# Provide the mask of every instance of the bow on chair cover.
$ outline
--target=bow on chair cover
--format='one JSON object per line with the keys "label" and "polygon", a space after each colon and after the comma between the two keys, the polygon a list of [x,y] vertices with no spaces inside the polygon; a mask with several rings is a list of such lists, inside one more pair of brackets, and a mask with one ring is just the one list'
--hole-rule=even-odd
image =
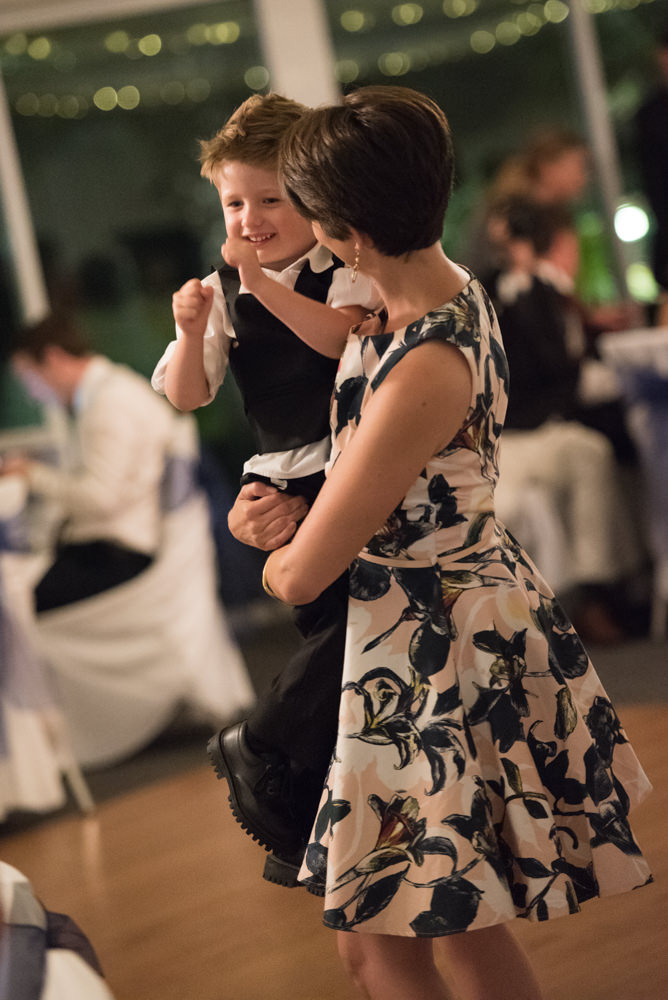
{"label": "bow on chair cover", "polygon": [[34,895],[29,882],[22,873],[4,862],[0,862],[0,917],[2,924],[0,931],[0,997],[7,1000],[40,1000],[46,996],[71,1000],[114,1000],[102,977],[97,958],[86,936],[69,917],[46,910]]}

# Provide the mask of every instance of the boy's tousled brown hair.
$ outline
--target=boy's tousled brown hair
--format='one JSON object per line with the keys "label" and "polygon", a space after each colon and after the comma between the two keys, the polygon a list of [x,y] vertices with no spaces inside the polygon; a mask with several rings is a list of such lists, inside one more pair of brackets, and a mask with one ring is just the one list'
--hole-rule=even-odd
{"label": "boy's tousled brown hair", "polygon": [[285,133],[307,110],[306,106],[275,93],[264,95],[253,95],[237,108],[222,128],[210,139],[200,141],[201,175],[215,184],[219,169],[226,162],[237,161],[257,166],[273,168],[277,167],[280,144]]}
{"label": "boy's tousled brown hair", "polygon": [[451,134],[445,114],[430,97],[406,87],[369,85],[344,96],[341,104],[307,111],[291,129],[282,144],[279,171],[287,193],[302,216],[319,223],[325,232],[335,239],[346,240],[353,229],[370,237],[378,250],[393,257],[433,245],[442,238],[444,217],[453,184],[454,162]]}

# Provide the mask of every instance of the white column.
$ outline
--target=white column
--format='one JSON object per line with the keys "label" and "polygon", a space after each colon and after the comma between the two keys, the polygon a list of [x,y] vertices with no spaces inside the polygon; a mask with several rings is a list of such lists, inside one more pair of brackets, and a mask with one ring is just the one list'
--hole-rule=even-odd
{"label": "white column", "polygon": [[323,0],[254,0],[257,25],[264,57],[271,76],[271,90],[310,106],[337,102],[340,92],[335,73],[335,60]]}
{"label": "white column", "polygon": [[613,263],[618,290],[624,299],[628,297],[626,270],[627,262],[623,245],[614,231],[614,216],[622,196],[622,187],[618,151],[607,103],[607,95],[599,48],[592,15],[586,9],[584,0],[570,0],[570,15],[568,21],[572,47],[575,59],[575,71],[589,136],[596,177],[600,186],[608,229],[614,254]]}
{"label": "white column", "polygon": [[10,111],[2,77],[0,72],[0,193],[3,217],[6,225],[11,258],[14,270],[22,321],[26,323],[38,322],[49,312],[49,302],[39,255],[12,125]]}

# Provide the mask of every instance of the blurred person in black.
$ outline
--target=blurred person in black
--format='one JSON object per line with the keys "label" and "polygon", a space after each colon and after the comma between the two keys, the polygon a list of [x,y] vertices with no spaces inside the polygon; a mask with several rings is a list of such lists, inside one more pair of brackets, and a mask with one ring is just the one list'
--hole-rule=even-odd
{"label": "blurred person in black", "polygon": [[641,106],[635,119],[639,159],[644,189],[654,215],[656,224],[653,245],[653,267],[655,278],[660,288],[659,310],[657,318],[658,324],[668,324],[668,23],[659,37],[656,49],[656,63],[658,74],[658,85]]}
{"label": "blurred person in black", "polygon": [[605,435],[611,441],[617,461],[624,465],[636,465],[635,448],[628,432],[618,381],[613,371],[600,360],[597,341],[609,330],[625,328],[623,313],[606,325],[595,322],[576,295],[575,282],[580,258],[577,231],[570,211],[562,206],[541,204],[517,195],[496,205],[494,223],[502,250],[502,265],[489,281],[489,290],[503,319],[501,325],[514,379],[506,426],[523,429],[537,426],[550,416],[575,420]]}
{"label": "blurred person in black", "polygon": [[584,140],[580,134],[568,128],[553,126],[542,129],[529,139],[523,147],[507,156],[501,163],[491,181],[480,208],[472,222],[465,262],[485,285],[503,264],[503,251],[504,237],[498,226],[498,207],[515,198],[528,199],[542,205],[571,207],[580,201],[588,185],[590,173],[589,154]]}
{"label": "blurred person in black", "polygon": [[573,293],[579,257],[578,239],[570,213],[562,207],[546,206],[516,196],[497,206],[496,229],[504,235],[504,265],[489,286],[497,311],[510,371],[511,384],[502,451],[499,504],[503,502],[503,491],[519,490],[530,479],[546,490],[563,518],[578,612],[573,612],[582,634],[592,641],[617,642],[624,632],[611,613],[623,580],[635,570],[639,552],[627,509],[621,501],[618,463],[634,465],[636,455],[627,429],[616,376],[596,355],[596,338],[600,331],[588,327],[586,315]]}

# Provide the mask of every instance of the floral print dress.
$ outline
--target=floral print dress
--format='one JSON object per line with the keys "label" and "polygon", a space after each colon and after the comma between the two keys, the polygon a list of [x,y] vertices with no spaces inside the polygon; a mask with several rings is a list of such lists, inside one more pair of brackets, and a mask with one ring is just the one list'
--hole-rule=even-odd
{"label": "floral print dress", "polygon": [[386,333],[382,315],[372,317],[350,338],[338,373],[332,412],[334,460],[354,434],[372,394],[409,350],[434,337],[456,345],[467,359],[474,383],[467,419],[447,449],[433,457],[414,486],[351,566],[348,630],[337,743],[300,877],[306,885],[326,887],[324,923],[338,930],[430,937],[480,928],[517,917],[543,920],[574,912],[589,898],[630,890],[652,879],[628,824],[628,812],[651,788],[581,643],[551,591],[526,554],[494,515],[493,496],[498,467],[499,439],[507,402],[508,371],[496,317],[481,284],[473,278],[456,298],[403,329]]}

